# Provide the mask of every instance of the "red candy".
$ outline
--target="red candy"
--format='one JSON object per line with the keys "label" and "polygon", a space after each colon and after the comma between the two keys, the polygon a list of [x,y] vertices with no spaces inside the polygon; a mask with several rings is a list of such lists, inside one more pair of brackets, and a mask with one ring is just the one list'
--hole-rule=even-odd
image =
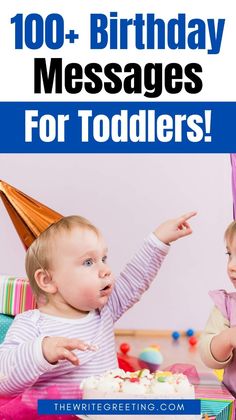
{"label": "red candy", "polygon": [[120,346],[120,350],[123,354],[127,354],[130,350],[130,345],[127,343],[122,343]]}

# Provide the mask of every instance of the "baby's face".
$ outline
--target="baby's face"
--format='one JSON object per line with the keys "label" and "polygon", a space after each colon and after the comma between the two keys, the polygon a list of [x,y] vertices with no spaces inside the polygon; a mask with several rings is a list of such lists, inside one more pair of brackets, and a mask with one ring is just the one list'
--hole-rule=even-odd
{"label": "baby's face", "polygon": [[112,291],[114,283],[114,279],[110,269],[107,264],[107,247],[103,237],[88,229],[83,229],[75,227],[69,232],[64,232],[59,235],[56,241],[53,253],[53,267],[51,271],[53,280],[57,286],[57,290],[63,303],[66,303],[78,310],[87,311],[103,307],[106,303]]}
{"label": "baby's face", "polygon": [[236,288],[236,236],[234,236],[231,241],[227,243],[227,252],[229,256],[228,261],[227,268],[227,272],[230,279],[234,287]]}

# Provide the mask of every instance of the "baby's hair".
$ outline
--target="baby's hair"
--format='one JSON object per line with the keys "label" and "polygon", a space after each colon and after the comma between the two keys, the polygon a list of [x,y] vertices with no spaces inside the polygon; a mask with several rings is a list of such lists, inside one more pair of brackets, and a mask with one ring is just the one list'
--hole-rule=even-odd
{"label": "baby's hair", "polygon": [[231,243],[233,238],[236,233],[236,221],[232,221],[234,222],[231,222],[229,226],[227,228],[225,232],[224,238],[226,242],[230,244]]}
{"label": "baby's hair", "polygon": [[35,273],[38,269],[42,269],[46,271],[51,268],[53,248],[55,244],[55,240],[58,234],[62,232],[70,232],[73,228],[78,227],[82,229],[86,229],[94,231],[99,236],[99,230],[88,220],[83,217],[76,215],[71,216],[62,217],[58,222],[54,223],[47,228],[31,245],[27,251],[26,255],[25,264],[26,271],[31,287],[36,299],[38,299],[43,295],[47,297],[44,291],[40,289],[35,279]]}

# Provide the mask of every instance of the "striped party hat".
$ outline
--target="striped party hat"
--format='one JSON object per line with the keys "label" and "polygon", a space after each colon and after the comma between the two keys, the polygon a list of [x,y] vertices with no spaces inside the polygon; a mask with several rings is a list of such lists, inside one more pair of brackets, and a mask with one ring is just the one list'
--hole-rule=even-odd
{"label": "striped party hat", "polygon": [[36,238],[52,224],[60,220],[63,216],[15,188],[5,182],[0,180],[0,195],[7,211],[23,244],[27,250],[29,247]]}

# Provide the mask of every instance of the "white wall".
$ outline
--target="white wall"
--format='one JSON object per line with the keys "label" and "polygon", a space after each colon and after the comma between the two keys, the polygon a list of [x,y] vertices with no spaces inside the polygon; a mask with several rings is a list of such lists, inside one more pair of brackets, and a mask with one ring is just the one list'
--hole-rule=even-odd
{"label": "white wall", "polygon": [[[225,228],[232,218],[231,175],[229,155],[206,155],[200,154],[170,155],[22,155],[0,155],[0,178],[65,215],[79,213],[91,219],[105,233],[110,249],[110,262],[117,274],[141,243],[143,237],[165,219],[174,217],[190,210],[198,210],[198,216],[191,222],[195,233],[190,237],[175,243],[154,284],[137,305],[124,315],[117,325],[118,328],[151,329],[181,329],[187,328],[202,329],[211,307],[211,303],[207,293],[209,289],[230,287],[226,274],[226,259],[223,238]],[[0,205],[0,273],[19,275],[24,274],[24,250],[1,202]]]}

